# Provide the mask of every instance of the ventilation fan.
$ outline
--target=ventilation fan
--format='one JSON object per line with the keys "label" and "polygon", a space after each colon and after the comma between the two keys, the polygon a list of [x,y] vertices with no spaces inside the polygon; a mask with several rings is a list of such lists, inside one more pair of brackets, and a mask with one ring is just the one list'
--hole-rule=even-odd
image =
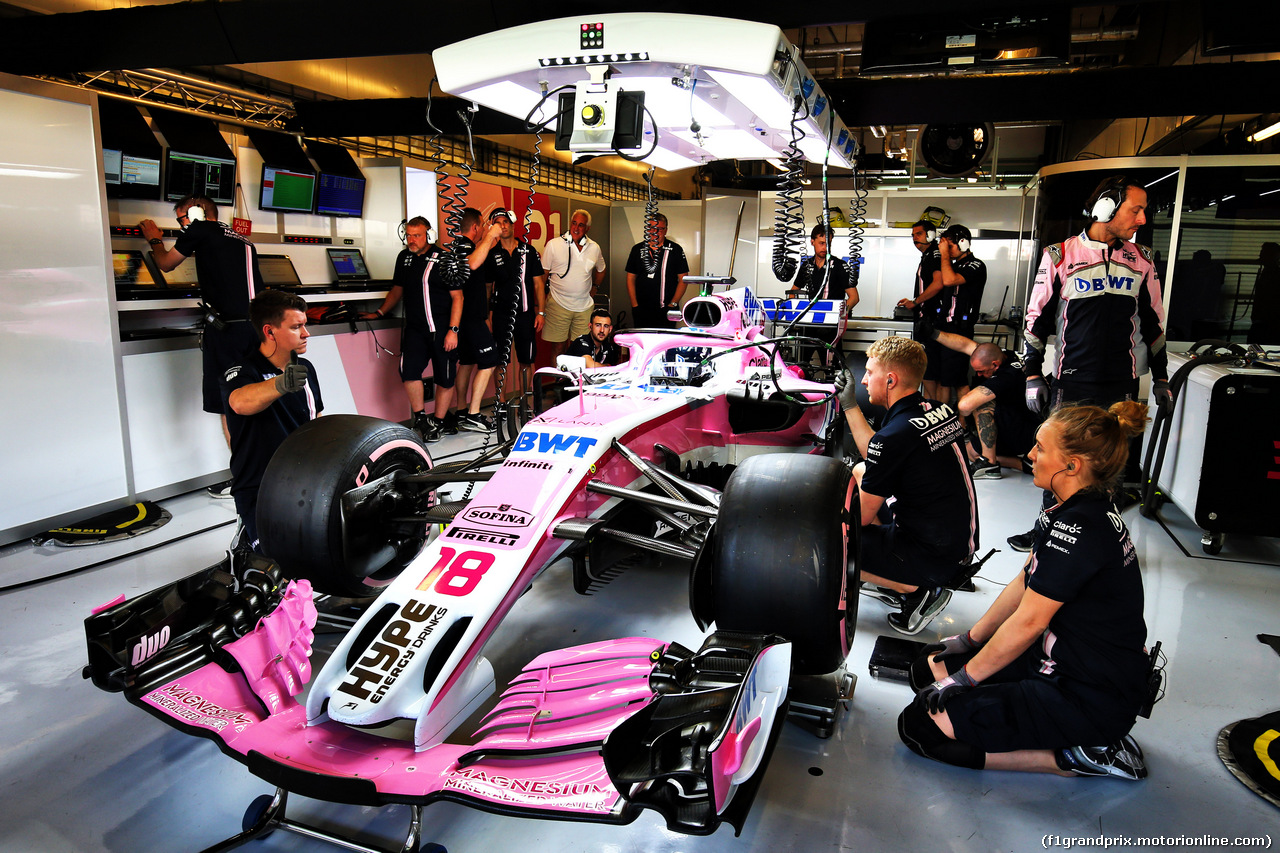
{"label": "ventilation fan", "polygon": [[986,159],[994,142],[994,129],[991,123],[971,123],[963,124],[925,125],[918,136],[918,147],[920,155],[932,173],[944,177],[963,177],[975,171]]}

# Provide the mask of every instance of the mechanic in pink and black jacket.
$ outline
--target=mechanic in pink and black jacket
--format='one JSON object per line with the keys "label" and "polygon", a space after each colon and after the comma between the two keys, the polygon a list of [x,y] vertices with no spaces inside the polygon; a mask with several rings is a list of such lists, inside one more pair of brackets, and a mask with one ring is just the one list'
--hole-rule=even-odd
{"label": "mechanic in pink and black jacket", "polygon": [[1122,399],[1135,399],[1144,365],[1151,369],[1157,393],[1167,394],[1167,357],[1163,327],[1164,316],[1159,277],[1152,261],[1153,250],[1130,241],[1146,220],[1147,192],[1127,176],[1114,176],[1101,182],[1084,208],[1090,223],[1081,234],[1045,248],[1026,312],[1025,345],[1022,359],[1027,380],[1027,406],[1037,413],[1048,407],[1050,396],[1042,368],[1048,337],[1057,336],[1057,351],[1052,370],[1056,377],[1052,397],[1053,409],[1065,403],[1086,401],[1104,406]]}

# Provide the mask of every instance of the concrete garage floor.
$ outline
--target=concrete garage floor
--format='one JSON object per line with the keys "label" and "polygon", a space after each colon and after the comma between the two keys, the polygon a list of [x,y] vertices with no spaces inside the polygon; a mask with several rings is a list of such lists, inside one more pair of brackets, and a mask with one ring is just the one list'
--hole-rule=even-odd
{"label": "concrete garage floor", "polygon": [[[1137,839],[1155,836],[1277,836],[1277,810],[1231,777],[1216,755],[1215,738],[1221,726],[1280,708],[1280,657],[1255,635],[1280,633],[1280,550],[1275,539],[1229,539],[1219,559],[1203,556],[1192,524],[1171,504],[1162,511],[1164,525],[1125,511],[1144,569],[1149,640],[1162,640],[1168,657],[1168,696],[1133,732],[1147,753],[1151,776],[1141,783],[966,771],[919,759],[898,742],[894,719],[911,697],[907,686],[870,677],[866,665],[877,635],[891,635],[884,605],[863,597],[849,666],[859,679],[851,708],[828,741],[787,723],[741,838],[727,826],[708,838],[670,833],[654,811],[623,827],[505,818],[447,803],[425,808],[423,836],[459,853],[496,850],[619,851],[893,850],[1024,851],[1043,848],[1045,836]],[[0,550],[1,603],[0,656],[0,769],[4,780],[0,851],[196,851],[238,832],[246,806],[271,788],[207,742],[180,734],[80,678],[85,655],[82,621],[92,607],[123,593],[132,596],[218,561],[232,533],[232,506],[198,492],[164,502],[176,518],[168,527],[129,542],[130,555],[105,546],[57,551],[16,544]],[[486,650],[502,683],[539,652],[600,638],[644,635],[698,646],[701,636],[688,612],[686,574],[676,568],[633,569],[590,598],[573,595],[568,562],[559,561],[522,598]],[[984,546],[1003,549],[984,568],[975,593],[956,595],[948,609],[917,639],[928,640],[968,628],[1021,565],[1023,557],[1007,548],[1004,537],[1027,530],[1040,497],[1029,476],[1010,473],[1003,480],[977,482]],[[350,833],[361,841],[395,849],[403,840],[409,808],[362,809],[291,796],[290,816]],[[336,848],[280,831],[245,848],[260,851],[316,851]],[[462,435],[432,447],[436,456],[463,448],[479,437]],[[57,579],[19,585],[23,580],[60,571],[73,572]]]}

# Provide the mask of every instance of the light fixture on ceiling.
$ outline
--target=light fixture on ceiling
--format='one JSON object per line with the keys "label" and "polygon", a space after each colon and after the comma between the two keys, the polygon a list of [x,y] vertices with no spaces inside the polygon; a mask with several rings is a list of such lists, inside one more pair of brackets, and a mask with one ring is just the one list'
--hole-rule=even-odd
{"label": "light fixture on ceiling", "polygon": [[[577,153],[612,153],[615,145],[627,154],[666,169],[687,167],[713,159],[765,159],[781,155],[790,141],[794,99],[801,97],[799,149],[807,160],[850,169],[857,144],[792,45],[774,25],[705,16],[646,13],[624,13],[538,22],[490,33],[436,49],[432,56],[442,91],[513,116],[557,128],[558,143]],[[565,101],[558,103],[552,95],[562,88]],[[572,133],[557,125],[572,121]],[[642,117],[643,132],[635,132]]]}
{"label": "light fixture on ceiling", "polygon": [[1280,122],[1275,122],[1268,126],[1256,131],[1248,137],[1248,141],[1254,143],[1266,140],[1280,132]]}

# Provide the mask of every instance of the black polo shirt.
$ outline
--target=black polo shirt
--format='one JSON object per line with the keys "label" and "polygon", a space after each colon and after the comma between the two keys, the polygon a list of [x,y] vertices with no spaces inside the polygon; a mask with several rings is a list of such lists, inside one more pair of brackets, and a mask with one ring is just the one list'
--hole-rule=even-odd
{"label": "black polo shirt", "polygon": [[977,385],[988,389],[995,395],[997,435],[997,452],[1003,455],[1015,456],[1027,453],[1034,444],[1035,433],[1040,423],[1040,417],[1026,408],[1025,393],[1025,375],[1015,363],[1011,354],[1006,351],[1004,363],[990,378],[979,378]]}
{"label": "black polo shirt", "polygon": [[572,356],[590,356],[597,364],[608,365],[615,365],[619,363],[620,357],[620,349],[611,336],[602,343],[598,343],[589,332],[578,337],[567,347],[566,354]]}
{"label": "black polo shirt", "polygon": [[900,400],[887,411],[883,424],[869,441],[863,490],[891,501],[897,535],[908,535],[929,553],[943,560],[958,560],[973,553],[979,542],[977,503],[963,448],[964,428],[951,406],[926,400],[918,392]]}
{"label": "black polo shirt", "polygon": [[485,281],[494,283],[494,307],[506,310],[511,295],[519,285],[522,265],[524,270],[524,286],[518,311],[524,312],[536,309],[537,301],[535,290],[537,277],[542,276],[544,272],[539,255],[527,242],[518,241],[515,252],[509,252],[499,243],[491,249],[483,267]]}
{"label": "black polo shirt", "polygon": [[[485,322],[488,318],[488,297],[486,285],[488,280],[483,262],[477,269],[468,269],[468,276],[461,287],[464,299],[462,315],[462,324]],[[456,255],[460,264],[466,266],[468,257],[475,251],[475,244],[466,237],[459,237],[452,245],[450,251]]]}
{"label": "black polo shirt", "polygon": [[[643,241],[633,245],[624,271],[636,276],[635,289],[638,306],[658,308],[673,302],[680,275],[690,272],[685,252],[680,245],[666,239],[659,251],[655,270],[652,276],[648,273],[643,254],[646,245]],[[662,287],[659,291],[658,282],[662,282]]]}
{"label": "black polo shirt", "polygon": [[1066,501],[1039,513],[1031,559],[1024,571],[1028,588],[1061,604],[1042,637],[1040,674],[1060,676],[1111,695],[1123,697],[1136,710],[1144,700],[1147,657],[1143,649],[1147,633],[1143,616],[1144,596],[1139,564],[1127,527],[1109,498],[1098,491],[1078,492]]}
{"label": "black polo shirt", "polygon": [[222,384],[231,444],[232,493],[239,509],[245,499],[254,500],[267,465],[276,450],[297,427],[319,415],[324,410],[315,366],[305,358],[298,359],[309,370],[306,388],[302,391],[286,394],[260,413],[247,416],[236,414],[227,402],[233,390],[274,378],[282,373],[255,347],[246,356],[244,360],[228,369],[223,377]]}
{"label": "black polo shirt", "polygon": [[[449,327],[452,308],[452,293],[463,288],[460,280],[455,280],[449,275],[445,250],[437,246],[433,246],[426,254],[425,265],[422,276],[427,282],[427,296],[431,318],[427,325],[433,331],[443,331]],[[460,262],[465,265],[465,258]]]}
{"label": "black polo shirt", "polygon": [[264,287],[259,269],[256,248],[246,237],[236,233],[229,225],[216,221],[198,220],[191,223],[177,238],[173,248],[188,258],[194,256],[202,299],[216,310],[224,320],[239,320],[248,318],[249,303],[253,296]]}
{"label": "black polo shirt", "polygon": [[922,255],[917,270],[914,292],[914,299],[917,303],[917,316],[928,317],[935,321],[942,308],[942,293],[924,303],[919,303],[919,298],[932,282],[934,272],[941,272],[941,257],[935,241]]}
{"label": "black polo shirt", "polygon": [[801,264],[793,286],[797,289],[804,291],[810,299],[820,299],[843,300],[847,298],[846,289],[858,287],[858,269],[840,258],[829,256],[825,265],[821,268],[817,266],[813,257],[806,258]]}
{"label": "black polo shirt", "polygon": [[972,336],[972,329],[976,323],[987,277],[987,270],[984,262],[969,253],[965,258],[951,261],[952,271],[964,278],[964,283],[956,286],[943,288],[938,328],[956,330],[968,336]]}

